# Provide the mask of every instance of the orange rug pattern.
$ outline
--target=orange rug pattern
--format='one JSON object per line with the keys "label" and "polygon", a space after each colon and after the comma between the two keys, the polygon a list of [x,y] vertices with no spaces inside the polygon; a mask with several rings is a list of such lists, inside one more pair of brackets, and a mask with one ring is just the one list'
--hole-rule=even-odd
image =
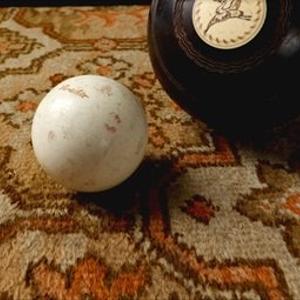
{"label": "orange rug pattern", "polygon": [[[106,6],[100,7],[4,8],[0,10],[0,275],[0,299],[57,299],[61,300],[102,299],[131,299],[268,300],[300,299],[300,122],[295,120],[287,127],[274,129],[273,133],[258,141],[239,142],[219,135],[199,120],[194,119],[179,108],[164,92],[154,74],[149,59],[146,31],[149,6]],[[126,85],[142,100],[147,114],[150,136],[144,161],[139,169],[129,180],[109,191],[89,194],[70,192],[52,180],[42,171],[33,154],[30,136],[32,120],[37,105],[50,89],[66,78],[83,74],[97,74],[110,77]]]}

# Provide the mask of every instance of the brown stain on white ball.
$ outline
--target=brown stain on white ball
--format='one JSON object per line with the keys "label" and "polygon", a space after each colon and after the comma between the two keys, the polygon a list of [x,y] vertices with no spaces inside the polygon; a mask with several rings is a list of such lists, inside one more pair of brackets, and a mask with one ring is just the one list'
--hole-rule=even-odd
{"label": "brown stain on white ball", "polygon": [[56,135],[55,134],[51,129],[48,134],[48,141],[50,142],[55,139]]}
{"label": "brown stain on white ball", "polygon": [[119,115],[117,113],[113,112],[111,112],[110,115],[112,115],[114,119],[114,121],[118,124],[122,123],[121,122],[121,119]]}
{"label": "brown stain on white ball", "polygon": [[117,130],[116,127],[112,126],[108,125],[110,124],[105,123],[105,127],[108,132],[112,133],[116,133]]}
{"label": "brown stain on white ball", "polygon": [[71,135],[72,133],[64,127],[61,128],[62,134],[62,136],[64,140],[70,139],[71,137]]}
{"label": "brown stain on white ball", "polygon": [[119,125],[121,123],[121,119],[119,115],[117,113],[115,116],[115,120]]}
{"label": "brown stain on white ball", "polygon": [[112,87],[109,85],[105,85],[103,86],[99,89],[96,90],[98,90],[102,93],[106,95],[107,96],[112,96],[113,92],[112,91]]}
{"label": "brown stain on white ball", "polygon": [[89,97],[83,90],[83,89],[71,87],[69,84],[65,84],[67,85],[63,85],[60,89],[61,90],[66,91],[70,93],[78,96],[83,99],[85,98],[89,98]]}

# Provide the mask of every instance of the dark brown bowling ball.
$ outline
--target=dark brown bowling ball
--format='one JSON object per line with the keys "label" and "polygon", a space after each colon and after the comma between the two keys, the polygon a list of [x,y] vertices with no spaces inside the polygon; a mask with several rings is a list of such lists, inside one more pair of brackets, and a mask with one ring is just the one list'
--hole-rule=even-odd
{"label": "dark brown bowling ball", "polygon": [[173,100],[189,113],[198,118],[219,129],[238,131],[272,126],[299,116],[300,109],[300,0],[152,0],[149,16],[148,27],[148,40],[150,57],[155,72],[163,87]]}

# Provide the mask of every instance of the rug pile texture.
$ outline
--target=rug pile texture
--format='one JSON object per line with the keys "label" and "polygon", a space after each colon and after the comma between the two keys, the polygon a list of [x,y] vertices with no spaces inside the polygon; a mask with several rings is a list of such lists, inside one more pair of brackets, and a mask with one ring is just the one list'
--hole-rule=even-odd
{"label": "rug pile texture", "polygon": [[[279,128],[263,139],[244,142],[233,140],[217,133],[199,120],[195,120],[181,109],[168,97],[155,76],[149,58],[146,32],[149,6],[132,6],[24,8],[1,8],[0,13],[0,299],[47,299],[70,300],[95,299],[133,299],[266,300],[300,299],[300,125],[296,120],[287,128]],[[126,85],[141,99],[146,111],[149,128],[149,138],[145,158],[139,169],[130,179],[114,189],[100,193],[87,194],[68,191],[46,175],[34,158],[30,134],[33,115],[38,104],[51,89],[64,79],[81,74],[97,74],[110,77]]]}

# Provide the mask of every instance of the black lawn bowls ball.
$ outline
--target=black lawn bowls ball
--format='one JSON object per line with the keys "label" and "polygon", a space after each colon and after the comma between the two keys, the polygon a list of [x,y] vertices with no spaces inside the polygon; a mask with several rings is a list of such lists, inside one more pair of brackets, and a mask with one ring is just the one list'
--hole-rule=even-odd
{"label": "black lawn bowls ball", "polygon": [[173,100],[177,102],[182,108],[192,115],[219,129],[235,131],[267,127],[282,123],[299,115],[300,98],[299,94],[300,78],[300,0],[152,0],[148,24],[148,38],[150,57],[155,72],[163,87]]}

